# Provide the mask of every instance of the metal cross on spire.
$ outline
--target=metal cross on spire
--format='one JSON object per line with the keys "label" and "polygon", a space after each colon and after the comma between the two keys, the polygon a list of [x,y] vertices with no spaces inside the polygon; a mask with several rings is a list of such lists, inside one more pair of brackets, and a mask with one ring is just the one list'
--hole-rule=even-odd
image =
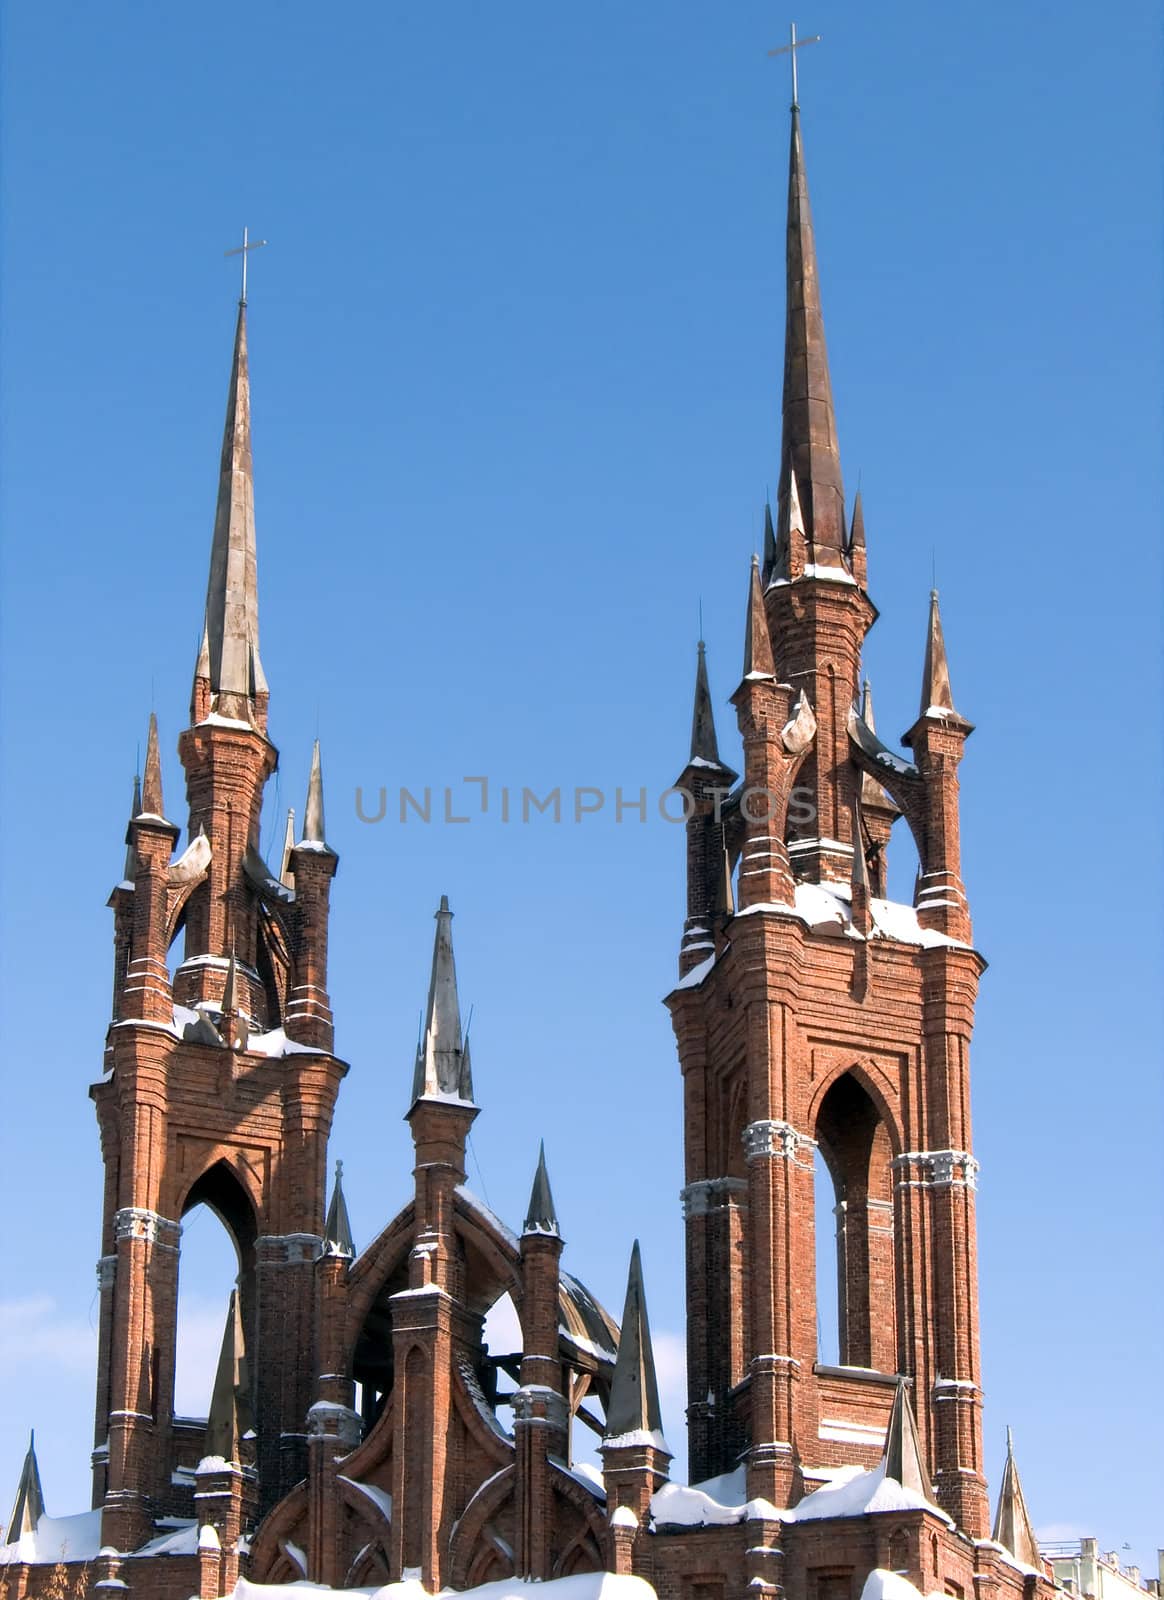
{"label": "metal cross on spire", "polygon": [[770,57],[788,53],[791,59],[792,97],[792,109],[799,109],[797,55],[798,49],[815,42],[821,42],[821,36],[817,35],[801,39],[797,38],[795,22],[790,25],[790,44],[768,51]]}
{"label": "metal cross on spire", "polygon": [[241,291],[240,304],[245,306],[247,298],[247,269],[248,253],[267,244],[266,239],[254,241],[249,240],[248,230],[244,225],[242,246],[231,249],[224,252],[225,258],[241,254],[242,260]]}

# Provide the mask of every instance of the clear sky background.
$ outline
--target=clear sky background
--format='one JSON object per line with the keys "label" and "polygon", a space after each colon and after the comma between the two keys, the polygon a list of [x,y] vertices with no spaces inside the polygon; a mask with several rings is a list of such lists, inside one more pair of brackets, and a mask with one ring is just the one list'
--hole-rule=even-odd
{"label": "clear sky background", "polygon": [[[333,911],[332,982],[340,1052],[352,1062],[335,1123],[358,1244],[365,1245],[410,1193],[406,1102],[438,895],[449,892],[480,1103],[470,1182],[516,1224],[544,1135],[571,1268],[618,1314],[632,1237],[641,1238],[673,1447],[682,1457],[681,1085],[666,1011],[684,909],[683,834],[657,818],[418,825],[391,821],[401,784],[472,802],[464,773],[512,787],[662,791],[685,759],[700,598],[724,754],[739,751],[727,700],[740,666],[746,569],[778,462],[788,71],[764,53],[786,37],[788,15],[761,4],[251,4],[70,6],[10,0],[3,35],[3,1061],[2,1518],[32,1424],[52,1512],[87,1504],[101,1170],[88,1083],[99,1074],[111,975],[110,887],[120,877],[131,783],[151,704],[161,721],[168,810],[184,813],[177,755],[201,622],[237,280],[223,254],[246,225],[271,242],[252,265],[250,322],[263,650],[280,765],[262,841],[274,853],[287,803],[301,809],[312,737],[323,738],[329,836],[342,856]],[[1160,1472],[1160,27],[1152,0],[867,5],[820,0],[802,15],[804,128],[846,484],[862,483],[878,622],[867,653],[882,733],[894,737],[915,715],[930,572],[937,565],[957,704],[978,726],[963,769],[965,868],[986,973],[974,1051],[988,1469],[996,1489],[1009,1422],[1036,1525],[1050,1535],[1090,1534],[1150,1566],[1164,1537]],[[232,1267],[219,1225],[203,1215],[187,1233],[184,1404],[204,1405]],[[355,787],[389,789],[389,821],[370,827],[355,817]],[[906,838],[894,850],[896,890],[908,893],[914,860]]]}

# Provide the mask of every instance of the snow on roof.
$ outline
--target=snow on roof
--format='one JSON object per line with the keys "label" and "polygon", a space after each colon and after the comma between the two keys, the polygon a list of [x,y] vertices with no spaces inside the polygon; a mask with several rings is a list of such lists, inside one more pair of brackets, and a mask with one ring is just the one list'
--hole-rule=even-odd
{"label": "snow on roof", "polygon": [[[703,981],[714,966],[717,959],[712,946],[713,953],[694,967],[675,985],[676,989],[694,988]],[[697,945],[687,947],[687,949],[704,947]]]}
{"label": "snow on roof", "polygon": [[291,1040],[287,1036],[284,1028],[277,1028],[267,1033],[249,1035],[245,1048],[246,1053],[263,1055],[269,1057],[282,1057],[299,1053],[321,1054],[319,1048]]}
{"label": "snow on roof", "polygon": [[196,1520],[184,1520],[181,1526],[159,1535],[148,1541],[136,1551],[132,1553],[134,1557],[148,1557],[164,1555],[191,1555],[196,1553],[198,1547],[199,1533]]}
{"label": "snow on roof", "polygon": [[[781,1520],[800,1522],[835,1517],[848,1517],[880,1512],[898,1512],[925,1509],[953,1527],[951,1518],[917,1491],[905,1487],[887,1476],[883,1462],[873,1469],[850,1468],[808,1495],[792,1510],[781,1513]],[[886,1596],[884,1600],[895,1600],[894,1596]]]}
{"label": "snow on roof", "polygon": [[862,1589],[861,1600],[923,1600],[922,1594],[904,1575],[884,1569],[876,1568],[868,1576]]}
{"label": "snow on roof", "polygon": [[[795,884],[793,905],[777,902],[764,902],[743,908],[736,913],[737,918],[762,913],[800,917],[810,928],[831,925],[844,930],[849,937],[860,938],[851,928],[850,890],[848,885],[804,882]],[[965,942],[934,929],[921,928],[916,908],[901,903],[873,898],[870,903],[874,934],[901,943],[917,945],[927,948],[942,946],[968,948]],[[682,983],[689,983],[698,969],[694,969]]]}
{"label": "snow on roof", "polygon": [[47,1564],[62,1561],[80,1561],[94,1559],[101,1548],[100,1530],[101,1512],[100,1508],[69,1516],[61,1517],[40,1516],[35,1531],[22,1534],[19,1540],[0,1546],[0,1566],[11,1563]]}
{"label": "snow on roof", "polygon": [[[468,1209],[476,1214],[496,1231],[516,1250],[518,1246],[518,1239],[509,1227],[478,1197],[463,1183],[455,1188],[455,1195],[463,1201]],[[432,1095],[424,1098],[434,1098]],[[450,1098],[443,1096],[439,1098]]]}
{"label": "snow on roof", "polygon": [[340,1481],[345,1482],[365,1495],[382,1513],[387,1520],[391,1523],[392,1511],[392,1495],[379,1486],[358,1481],[341,1475]]}
{"label": "snow on roof", "polygon": [[[658,1600],[654,1588],[641,1578],[603,1573],[589,1573],[537,1583],[535,1587],[516,1578],[504,1579],[458,1592],[458,1600],[530,1600],[535,1594],[538,1600]],[[403,1581],[379,1587],[338,1590],[301,1581],[287,1584],[263,1585],[240,1578],[231,1600],[302,1600],[304,1594],[362,1596],[369,1600],[431,1600],[418,1578],[410,1577]]]}
{"label": "snow on roof", "polygon": [[664,1453],[670,1454],[664,1437],[660,1429],[636,1429],[617,1435],[604,1437],[601,1446],[603,1450],[615,1448],[641,1448],[650,1447]]}

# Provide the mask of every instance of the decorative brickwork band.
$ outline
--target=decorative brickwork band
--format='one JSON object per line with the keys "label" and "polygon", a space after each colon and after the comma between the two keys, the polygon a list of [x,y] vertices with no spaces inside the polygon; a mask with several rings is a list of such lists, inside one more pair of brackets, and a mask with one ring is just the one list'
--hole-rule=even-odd
{"label": "decorative brickwork band", "polygon": [[732,1209],[746,1209],[747,1197],[747,1180],[729,1176],[695,1181],[679,1191],[684,1220],[705,1216],[716,1211]]}
{"label": "decorative brickwork band", "polygon": [[906,1152],[894,1159],[893,1166],[900,1172],[915,1172],[916,1176],[903,1176],[898,1179],[898,1187],[942,1188],[961,1187],[976,1190],[979,1164],[970,1152],[950,1149],[934,1151]]}
{"label": "decorative brickwork band", "polygon": [[181,1229],[178,1223],[166,1218],[151,1210],[135,1207],[127,1207],[116,1211],[114,1218],[115,1239],[118,1243],[127,1239],[137,1239],[156,1244],[165,1249],[177,1250]]}
{"label": "decorative brickwork band", "polygon": [[[752,1161],[762,1158],[773,1157],[811,1165],[812,1153],[816,1148],[816,1141],[798,1131],[786,1122],[773,1120],[761,1120],[749,1124],[744,1128],[742,1136],[747,1160]],[[808,1157],[807,1164],[804,1159],[806,1152]]]}

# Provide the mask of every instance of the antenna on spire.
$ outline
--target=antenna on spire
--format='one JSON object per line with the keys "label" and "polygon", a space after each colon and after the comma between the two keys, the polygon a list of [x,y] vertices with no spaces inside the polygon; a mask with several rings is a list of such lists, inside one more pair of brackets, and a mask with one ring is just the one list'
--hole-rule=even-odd
{"label": "antenna on spire", "polygon": [[264,239],[250,242],[248,229],[244,225],[242,245],[224,252],[224,258],[241,254],[242,260],[240,305],[245,306],[247,302],[247,270],[248,252],[263,247],[269,242]]}
{"label": "antenna on spire", "polygon": [[795,22],[790,24],[790,44],[767,51],[770,58],[786,53],[790,54],[791,62],[792,111],[799,110],[797,56],[796,52],[800,48],[815,42],[820,42],[822,36],[817,35],[801,39],[797,38]]}
{"label": "antenna on spire", "polygon": [[702,643],[704,639],[703,614],[702,598],[700,595],[698,602],[699,641]]}

